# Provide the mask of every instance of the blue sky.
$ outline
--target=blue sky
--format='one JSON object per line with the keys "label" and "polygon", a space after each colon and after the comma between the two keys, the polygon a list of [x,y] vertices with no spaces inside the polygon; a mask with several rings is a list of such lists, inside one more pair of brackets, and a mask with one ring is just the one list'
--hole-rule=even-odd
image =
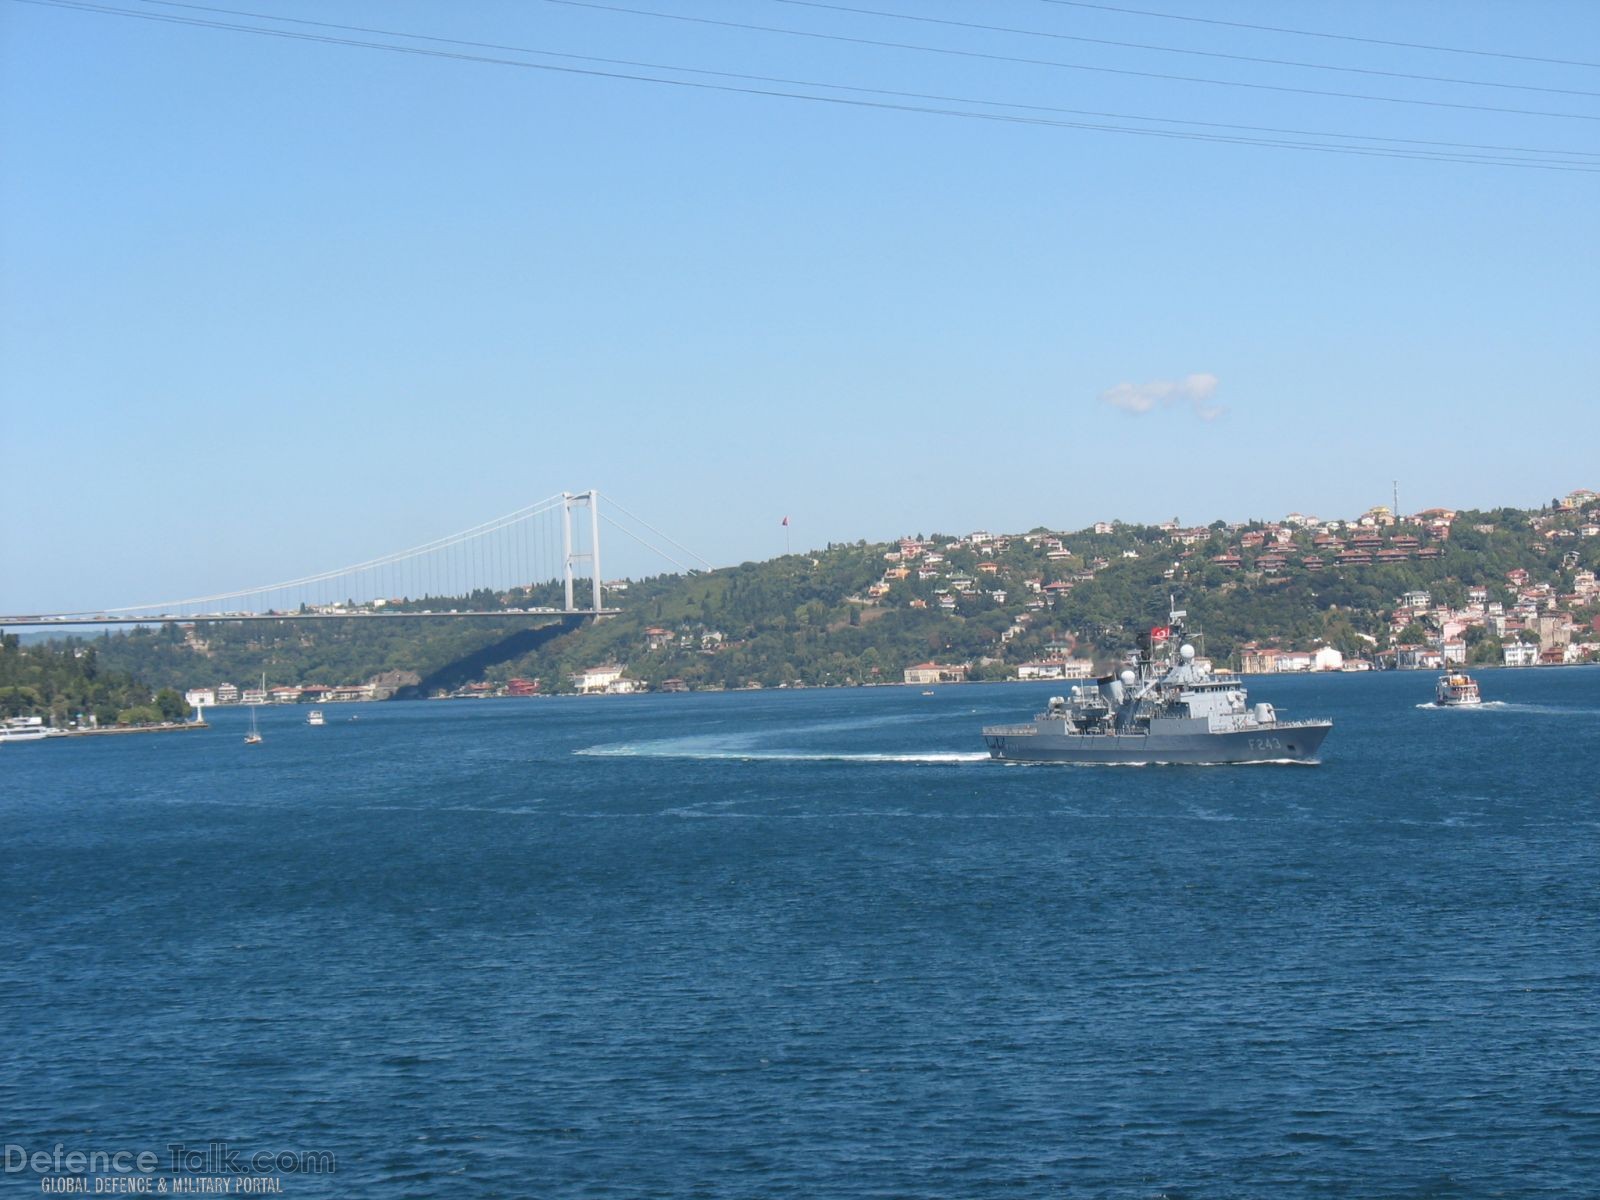
{"label": "blue sky", "polygon": [[[718,564],[781,553],[785,513],[799,546],[938,529],[1077,527],[1094,520],[1355,514],[1401,484],[1403,506],[1529,504],[1600,480],[1599,174],[1288,150],[817,103],[300,41],[0,0],[0,447],[11,503],[0,544],[0,612],[98,607],[250,584],[335,566],[450,533],[560,490],[598,487]],[[241,11],[658,65],[589,68],[691,80],[676,67],[1062,109],[1222,124],[1551,151],[1557,162],[1600,165],[1600,69],[1279,33],[1037,0],[863,0],[848,7],[1032,31],[1006,33],[771,0],[619,0],[609,8],[554,3],[258,0]],[[1600,60],[1600,8],[1590,4],[1358,3],[1327,7],[1149,0],[1150,11],[1544,58]],[[117,8],[441,49],[451,46],[126,0]],[[643,11],[962,51],[960,56],[650,17]],[[1172,53],[1177,49],[1516,85],[1487,87]],[[613,540],[606,574],[654,572],[666,564]],[[454,47],[464,53],[572,66],[578,61]],[[1164,51],[1072,42],[1048,33],[1170,47]],[[1147,73],[1134,76],[1002,60],[1022,58]],[[1265,85],[1247,88],[1148,77],[1153,72]],[[1267,87],[1369,93],[1387,101],[1298,94]]]}

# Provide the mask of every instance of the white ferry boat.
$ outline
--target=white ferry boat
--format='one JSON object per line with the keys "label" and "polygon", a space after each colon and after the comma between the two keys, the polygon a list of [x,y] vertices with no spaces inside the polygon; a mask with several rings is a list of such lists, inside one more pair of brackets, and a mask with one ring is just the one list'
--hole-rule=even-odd
{"label": "white ferry boat", "polygon": [[0,743],[42,740],[51,735],[54,731],[47,727],[42,717],[13,717],[5,720],[0,726]]}
{"label": "white ferry boat", "polygon": [[1439,676],[1436,686],[1435,704],[1441,706],[1474,706],[1482,703],[1479,687],[1475,680],[1464,672],[1453,672]]}
{"label": "white ferry boat", "polygon": [[311,709],[305,721],[310,726],[321,726],[325,724],[325,718],[321,709]]}

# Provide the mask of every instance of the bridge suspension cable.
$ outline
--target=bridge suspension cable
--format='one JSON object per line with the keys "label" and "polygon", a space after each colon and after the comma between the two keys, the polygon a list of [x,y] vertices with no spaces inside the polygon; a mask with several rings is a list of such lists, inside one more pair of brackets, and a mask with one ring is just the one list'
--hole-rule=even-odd
{"label": "bridge suspension cable", "polygon": [[[451,535],[349,566],[272,584],[268,584],[192,598],[98,610],[91,610],[93,614],[107,615],[153,611],[166,612],[238,599],[245,599],[302,588],[400,563],[463,544],[557,509],[563,504],[563,496],[559,494]],[[64,615],[92,615],[89,611]]]}
{"label": "bridge suspension cable", "polygon": [[[609,507],[614,508],[665,541],[690,558],[700,563],[702,569],[710,570],[715,569],[713,564],[627,509],[607,492],[605,498]],[[687,573],[695,569],[686,566],[654,545],[644,540],[607,516],[603,515],[605,520],[636,541],[677,565]]]}
{"label": "bridge suspension cable", "polygon": [[[598,614],[608,612],[600,573],[600,524],[602,520],[687,574],[697,570],[684,557],[712,569],[712,564],[608,496],[606,508],[616,510],[622,521],[600,511],[599,491],[561,492],[458,532],[347,566],[265,584],[166,601],[47,615],[2,616],[0,625],[34,626],[395,617],[487,618],[532,613]],[[586,578],[589,606],[577,602],[575,585],[578,575]],[[574,522],[574,511],[585,509],[588,519]],[[676,549],[683,559],[662,548],[663,542]],[[648,531],[645,537],[629,525]]]}
{"label": "bridge suspension cable", "polygon": [[[234,621],[355,617],[486,617],[534,612],[598,613],[604,608],[599,578],[599,529],[595,512],[587,529],[573,535],[571,509],[585,504],[594,510],[599,493],[559,493],[455,533],[350,565],[271,583],[166,601],[55,614],[0,617],[0,625],[142,624],[175,621]],[[593,609],[573,603],[574,564],[585,564],[593,586]]]}

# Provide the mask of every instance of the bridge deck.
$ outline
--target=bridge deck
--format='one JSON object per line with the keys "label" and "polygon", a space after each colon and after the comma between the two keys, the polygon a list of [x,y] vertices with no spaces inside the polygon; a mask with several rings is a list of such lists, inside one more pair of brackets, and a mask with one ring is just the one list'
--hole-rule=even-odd
{"label": "bridge deck", "polygon": [[166,614],[129,615],[92,614],[0,616],[0,628],[24,628],[117,625],[185,624],[239,622],[346,620],[372,621],[492,619],[507,620],[538,618],[591,617],[619,615],[622,609],[525,609],[521,610],[392,612]]}

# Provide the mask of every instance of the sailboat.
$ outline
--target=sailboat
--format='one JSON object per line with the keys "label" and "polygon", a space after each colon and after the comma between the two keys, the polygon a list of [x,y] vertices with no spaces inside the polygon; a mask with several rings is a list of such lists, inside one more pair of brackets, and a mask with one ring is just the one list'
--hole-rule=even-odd
{"label": "sailboat", "polygon": [[[258,729],[256,717],[256,704],[250,704],[250,729],[244,740],[246,745],[253,745],[260,744],[263,740],[262,736]],[[265,694],[265,678],[263,673],[261,681],[261,691]]]}

